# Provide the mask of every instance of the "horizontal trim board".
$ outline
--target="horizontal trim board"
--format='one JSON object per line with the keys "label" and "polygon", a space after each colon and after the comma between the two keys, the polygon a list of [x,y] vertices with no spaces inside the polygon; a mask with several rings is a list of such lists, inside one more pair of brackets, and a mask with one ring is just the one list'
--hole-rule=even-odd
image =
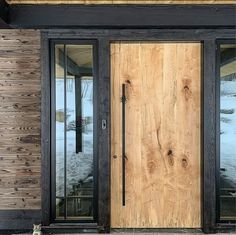
{"label": "horizontal trim board", "polygon": [[236,3],[236,1],[234,0],[8,0],[7,2],[10,4],[125,4],[123,3],[130,4],[232,4]]}
{"label": "horizontal trim board", "polygon": [[41,210],[0,210],[0,220],[8,218],[9,219],[39,219],[41,216]]}
{"label": "horizontal trim board", "polygon": [[0,232],[1,234],[1,230],[19,230],[32,229],[34,223],[38,224],[41,223],[41,210],[0,210]]}
{"label": "horizontal trim board", "polygon": [[110,42],[122,40],[125,41],[129,40],[136,41],[144,40],[147,41],[190,41],[214,40],[217,38],[235,38],[236,33],[236,29],[113,29],[109,30],[105,29],[89,29],[91,30],[83,29],[45,29],[41,31],[43,36],[47,39],[60,39],[69,38],[73,40],[80,38],[83,39],[90,39],[95,37],[99,39],[103,39],[105,38]]}
{"label": "horizontal trim board", "polygon": [[236,24],[235,18],[236,10],[236,5],[170,5],[101,5],[36,5],[29,4],[27,5],[11,5],[9,11],[9,25],[16,28],[72,28],[78,27],[83,28],[164,28],[210,28],[231,27],[235,28]]}

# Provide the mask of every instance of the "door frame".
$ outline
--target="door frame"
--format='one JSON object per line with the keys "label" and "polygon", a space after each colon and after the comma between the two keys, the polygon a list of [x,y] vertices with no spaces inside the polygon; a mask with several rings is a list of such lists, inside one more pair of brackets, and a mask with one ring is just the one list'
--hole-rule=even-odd
{"label": "door frame", "polygon": [[[110,130],[110,43],[117,41],[184,41],[182,42],[193,41],[202,42],[203,46],[201,97],[201,129],[202,177],[202,228],[205,233],[213,233],[220,230],[224,230],[234,231],[235,227],[231,225],[217,223],[216,214],[216,120],[216,70],[216,39],[235,39],[236,29],[70,29],[50,29],[41,31],[42,37],[42,111],[41,118],[42,140],[42,221],[44,225],[50,225],[50,201],[48,195],[50,188],[50,183],[48,180],[50,169],[49,155],[50,157],[50,105],[50,72],[49,64],[50,60],[49,49],[50,40],[55,39],[83,39],[96,40],[98,44],[98,98],[99,102],[97,107],[98,115],[97,119],[98,123],[98,134],[99,138],[97,142],[98,146],[98,224],[92,225],[102,232],[110,232]],[[104,130],[101,125],[103,119],[107,120],[107,128]],[[84,224],[84,228],[90,227],[88,224]]]}
{"label": "door frame", "polygon": [[[50,209],[50,221],[53,223],[72,223],[78,221],[81,223],[96,223],[97,219],[97,192],[98,184],[97,149],[97,138],[98,140],[97,131],[97,101],[98,103],[97,94],[98,96],[97,83],[98,72],[97,63],[97,44],[96,40],[70,40],[64,39],[59,40],[53,39],[55,40],[50,40],[50,49],[49,47],[50,53],[50,84],[51,90],[50,94],[51,106],[50,111],[51,121],[50,125],[51,131],[51,141],[50,139],[51,147],[50,145],[51,151],[50,157],[51,167],[51,172],[50,176],[51,180],[51,189],[50,194],[51,198]],[[72,45],[93,45],[92,53],[93,51],[93,79],[94,77],[93,84],[93,180],[94,184],[93,195],[94,196],[93,201],[93,210],[94,214],[93,216],[93,220],[55,220],[56,215],[55,214],[55,210],[56,204],[55,206],[56,190],[56,176],[55,167],[56,157],[56,153],[55,144],[56,146],[55,135],[56,132],[55,127],[55,106],[56,102],[55,91],[55,79],[51,79],[55,77],[54,64],[55,66],[55,44]]]}

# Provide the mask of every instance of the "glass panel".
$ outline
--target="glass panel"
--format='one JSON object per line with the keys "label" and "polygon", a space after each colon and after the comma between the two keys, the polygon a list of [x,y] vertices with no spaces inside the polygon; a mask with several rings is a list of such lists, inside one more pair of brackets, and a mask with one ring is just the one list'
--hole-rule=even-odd
{"label": "glass panel", "polygon": [[220,54],[221,52],[220,61],[220,220],[236,220],[236,44],[222,44],[220,47]]}
{"label": "glass panel", "polygon": [[[63,57],[64,51],[64,45],[56,45],[55,48],[55,91],[56,99],[55,103],[56,109],[56,113],[55,117],[56,121],[56,157],[56,197],[64,197],[64,127],[65,123],[64,116],[64,108],[65,110],[64,101],[64,61]],[[64,201],[61,199],[56,199],[56,216],[59,217],[63,216],[64,206]]]}
{"label": "glass panel", "polygon": [[91,219],[91,218],[93,215],[93,199],[91,198],[85,198],[87,197],[81,198],[74,197],[72,198],[67,198],[67,204],[68,212],[67,216],[72,218],[75,217],[75,219],[79,217],[80,218],[86,220]]}
{"label": "glass panel", "polygon": [[[67,75],[66,79],[67,83],[67,88],[66,92],[67,100],[67,158],[67,169],[66,173],[67,177],[67,196],[78,196],[82,195],[90,197],[93,196],[93,190],[87,190],[88,187],[92,189],[93,187],[93,65],[92,61],[93,55],[91,45],[67,45],[66,49],[67,51]],[[67,200],[67,214],[69,217],[82,215],[81,208],[86,208],[87,200],[69,199],[71,200]],[[93,216],[90,210],[83,210],[83,216]]]}
{"label": "glass panel", "polygon": [[64,219],[64,206],[65,202],[64,198],[56,198],[56,218],[59,219]]}
{"label": "glass panel", "polygon": [[93,194],[94,190],[93,167],[93,45],[55,45],[55,73],[56,81],[55,85],[56,93],[56,219],[76,220],[93,219]]}

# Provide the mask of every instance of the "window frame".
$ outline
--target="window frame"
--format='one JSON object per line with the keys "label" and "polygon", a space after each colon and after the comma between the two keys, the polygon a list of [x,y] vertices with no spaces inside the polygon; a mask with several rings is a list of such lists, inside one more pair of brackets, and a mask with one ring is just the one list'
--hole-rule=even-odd
{"label": "window frame", "polygon": [[[97,145],[98,139],[97,122],[98,118],[97,105],[98,96],[97,87],[98,73],[97,44],[97,40],[85,40],[75,39],[77,40],[69,39],[54,39],[50,41],[50,89],[50,101],[51,121],[50,125],[51,137],[51,152],[50,156],[51,176],[50,199],[50,222],[53,223],[96,223],[98,219],[98,156]],[[57,44],[62,44],[65,49],[67,45],[90,45],[94,48],[92,49],[93,53],[93,168],[94,166],[93,175],[94,184],[93,189],[93,219],[86,220],[84,219],[56,219],[56,213],[55,215],[56,208],[56,204],[55,202],[56,196],[55,192],[56,188],[56,171],[55,173],[56,166],[55,162],[56,158],[55,139],[55,135],[56,131],[55,126],[55,106],[56,102],[55,91],[55,45],[59,45]]]}
{"label": "window frame", "polygon": [[220,219],[220,156],[221,158],[220,149],[220,107],[221,101],[220,97],[221,87],[220,71],[221,67],[220,68],[221,60],[220,45],[235,44],[236,46],[236,39],[218,39],[220,40],[216,40],[216,115],[215,113],[216,119],[216,169],[216,222],[218,226],[227,225],[234,225],[234,227],[236,223],[236,219],[234,220],[224,220]]}

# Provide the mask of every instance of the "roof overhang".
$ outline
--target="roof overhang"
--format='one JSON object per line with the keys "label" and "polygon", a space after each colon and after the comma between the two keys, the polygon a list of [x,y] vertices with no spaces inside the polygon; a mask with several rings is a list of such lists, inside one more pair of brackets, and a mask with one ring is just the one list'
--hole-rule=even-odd
{"label": "roof overhang", "polygon": [[199,5],[180,4],[174,5],[155,5],[150,4],[146,5],[139,4],[137,5],[87,5],[71,4],[65,5],[61,4],[57,5],[12,4],[9,4],[9,24],[15,28],[31,28],[35,29],[42,28],[46,29],[51,28],[134,28],[236,28],[236,4],[226,5],[213,4]]}
{"label": "roof overhang", "polygon": [[40,29],[63,28],[149,28],[232,28],[236,28],[236,4],[181,4],[121,4],[117,5],[105,4],[100,5],[70,4],[8,4],[6,0],[0,0],[0,28],[23,28]]}

